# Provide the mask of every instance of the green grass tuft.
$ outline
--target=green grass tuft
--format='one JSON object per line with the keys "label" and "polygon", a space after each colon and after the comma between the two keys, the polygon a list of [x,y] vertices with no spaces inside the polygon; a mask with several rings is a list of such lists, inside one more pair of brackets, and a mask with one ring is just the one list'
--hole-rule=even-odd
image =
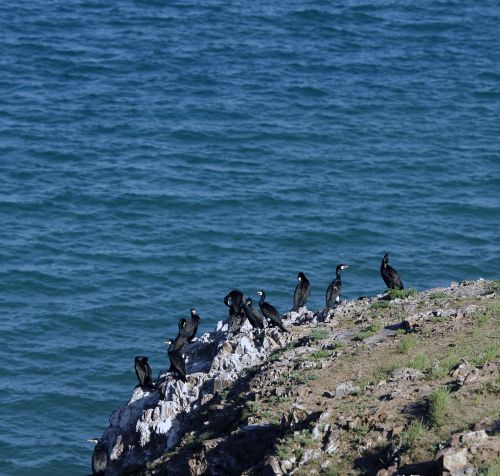
{"label": "green grass tuft", "polygon": [[418,370],[423,371],[428,370],[431,366],[431,361],[429,357],[425,354],[420,354],[416,355],[412,360],[410,364],[410,367],[415,369]]}
{"label": "green grass tuft", "polygon": [[308,355],[313,360],[320,360],[324,358],[326,358],[330,356],[330,352],[323,350],[318,350],[320,351],[315,351]]}
{"label": "green grass tuft", "polygon": [[427,430],[427,428],[424,423],[420,420],[414,420],[401,435],[401,440],[403,448],[410,451],[414,450],[417,446],[419,442],[425,434]]}
{"label": "green grass tuft", "polygon": [[391,308],[392,306],[392,305],[389,301],[379,300],[370,305],[370,308],[373,309],[382,309]]}
{"label": "green grass tuft", "polygon": [[409,297],[417,295],[419,293],[413,288],[409,288],[403,290],[391,289],[389,290],[389,294],[390,300],[399,299],[405,299]]}
{"label": "green grass tuft", "polygon": [[354,337],[354,340],[358,341],[362,341],[367,338],[372,336],[379,332],[383,327],[379,322],[374,322],[374,323]]}
{"label": "green grass tuft", "polygon": [[496,476],[500,475],[500,457],[496,457],[491,461],[489,463],[486,467],[481,468],[480,472],[479,473],[480,476]]}
{"label": "green grass tuft", "polygon": [[275,455],[281,460],[288,459],[293,453],[298,461],[302,456],[305,448],[311,447],[314,443],[310,433],[306,430],[304,430],[299,433],[293,434],[282,440],[276,448]]}
{"label": "green grass tuft", "polygon": [[448,375],[451,370],[460,362],[460,356],[456,352],[452,352],[445,357],[440,360],[438,365],[431,370],[429,377],[434,379],[437,378],[442,378],[447,375]]}
{"label": "green grass tuft", "polygon": [[313,330],[309,336],[309,337],[312,342],[317,342],[321,340],[323,340],[329,337],[329,334],[327,330],[323,328],[318,328]]}
{"label": "green grass tuft", "polygon": [[446,413],[450,403],[450,395],[449,390],[443,387],[435,390],[429,395],[428,400],[429,405],[428,410],[428,415],[430,424],[435,427],[443,426],[446,417]]}
{"label": "green grass tuft", "polygon": [[494,360],[498,357],[500,357],[500,342],[491,345],[486,348],[482,353],[475,357],[470,360],[475,365],[483,365]]}
{"label": "green grass tuft", "polygon": [[445,299],[449,297],[446,293],[441,291],[436,291],[438,292],[431,293],[429,296],[430,299],[435,299],[433,300],[441,299]]}
{"label": "green grass tuft", "polygon": [[500,293],[500,280],[496,280],[489,283],[486,293],[487,294],[496,293]]}
{"label": "green grass tuft", "polygon": [[412,335],[407,335],[401,339],[397,346],[397,349],[399,353],[405,354],[409,352],[416,345],[417,341],[416,337]]}

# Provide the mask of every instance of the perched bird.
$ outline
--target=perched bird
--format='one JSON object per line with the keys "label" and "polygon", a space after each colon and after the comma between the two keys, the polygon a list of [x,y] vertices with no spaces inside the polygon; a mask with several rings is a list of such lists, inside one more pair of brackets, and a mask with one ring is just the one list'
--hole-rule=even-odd
{"label": "perched bird", "polygon": [[257,293],[260,297],[259,306],[264,316],[270,321],[271,325],[279,327],[283,332],[289,332],[284,326],[282,320],[281,314],[277,310],[275,307],[265,301],[266,296],[264,290],[258,290]]}
{"label": "perched bird", "polygon": [[189,320],[181,319],[179,322],[179,334],[187,338],[187,342],[191,342],[196,335],[200,319],[200,316],[196,314],[196,309],[191,309],[191,315]]}
{"label": "perched bird", "polygon": [[135,356],[135,370],[139,383],[141,387],[153,388],[154,386],[152,380],[152,371],[148,363],[148,356]]}
{"label": "perched bird", "polygon": [[260,312],[252,307],[252,298],[247,298],[245,302],[244,311],[246,316],[254,328],[260,328],[260,329],[264,328],[263,317]]}
{"label": "perched bird", "polygon": [[311,290],[309,281],[306,277],[303,272],[299,272],[297,277],[298,283],[295,290],[294,295],[294,304],[291,312],[297,312],[301,307],[305,306],[310,294]]}
{"label": "perched bird", "polygon": [[229,307],[228,332],[231,333],[237,333],[241,328],[246,318],[244,310],[244,297],[242,292],[238,290],[232,290],[229,294],[224,297],[224,301],[225,305]]}
{"label": "perched bird", "polygon": [[340,296],[342,287],[341,276],[341,271],[349,267],[348,265],[343,264],[339,264],[336,268],[336,276],[335,280],[331,282],[327,289],[326,294],[326,308],[331,309],[335,307],[340,301]]}
{"label": "perched bird", "polygon": [[388,264],[389,260],[389,254],[385,253],[384,257],[383,257],[380,270],[383,279],[385,283],[389,289],[397,289],[401,290],[405,288],[404,287],[401,279],[397,271]]}
{"label": "perched bird", "polygon": [[180,350],[171,350],[169,347],[168,354],[171,363],[169,371],[173,373],[176,378],[178,378],[184,382],[186,382],[186,373],[185,360]]}
{"label": "perched bird", "polygon": [[104,476],[109,462],[109,458],[107,444],[101,439],[90,439],[86,440],[95,444],[92,456],[92,476]]}

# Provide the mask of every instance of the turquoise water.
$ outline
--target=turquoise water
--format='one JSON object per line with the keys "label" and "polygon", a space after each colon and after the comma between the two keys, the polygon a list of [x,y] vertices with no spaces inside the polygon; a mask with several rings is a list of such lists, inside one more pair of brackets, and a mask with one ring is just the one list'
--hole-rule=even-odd
{"label": "turquoise water", "polygon": [[1,57],[0,78],[0,262],[2,318],[0,322],[0,475],[82,475],[89,472],[92,447],[84,439],[101,435],[114,408],[127,400],[136,381],[133,369],[134,355],[148,354],[155,374],[168,365],[163,341],[175,333],[176,322],[196,306],[206,331],[227,314],[222,299],[235,286],[256,298],[255,289],[264,287],[270,301],[283,311],[291,307],[297,271],[303,270],[312,282],[311,308],[320,308],[337,262],[352,265],[343,275],[346,299],[383,291],[379,263],[386,250],[407,286],[421,289],[470,278],[499,278],[500,164],[500,43],[498,2],[449,1],[397,2],[288,2],[204,1],[5,1],[0,4]]}

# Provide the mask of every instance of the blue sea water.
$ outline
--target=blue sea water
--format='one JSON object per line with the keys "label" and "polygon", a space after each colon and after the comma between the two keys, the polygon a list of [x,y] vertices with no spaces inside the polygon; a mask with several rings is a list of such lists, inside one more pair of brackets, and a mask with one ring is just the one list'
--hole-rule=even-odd
{"label": "blue sea water", "polygon": [[320,308],[337,262],[352,265],[344,274],[344,296],[350,299],[383,291],[379,262],[387,250],[407,286],[419,289],[449,284],[453,280],[500,277],[500,12],[497,1],[253,1],[73,0],[6,0],[0,4],[0,310],[0,475],[83,475],[89,472],[92,447],[84,439],[102,435],[112,410],[127,400],[135,383],[133,356],[148,354],[155,374],[168,364],[163,340],[174,335],[177,321],[196,306],[206,332],[227,315],[222,296],[235,287],[254,297],[260,286],[282,312],[290,308],[298,270],[304,271],[312,283],[311,308]]}

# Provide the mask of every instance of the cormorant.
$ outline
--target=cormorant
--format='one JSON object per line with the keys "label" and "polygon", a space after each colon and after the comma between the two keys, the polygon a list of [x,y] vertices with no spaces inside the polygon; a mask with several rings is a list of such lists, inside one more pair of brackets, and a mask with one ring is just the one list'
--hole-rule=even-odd
{"label": "cormorant", "polygon": [[311,289],[310,288],[310,282],[306,277],[303,272],[299,272],[297,277],[298,283],[295,290],[294,295],[294,305],[291,312],[296,312],[300,308],[306,305],[307,300],[309,297]]}
{"label": "cormorant", "polygon": [[86,440],[95,444],[92,456],[92,472],[93,476],[104,476],[109,462],[109,458],[107,446],[105,442],[101,439],[91,439]]}
{"label": "cormorant", "polygon": [[181,379],[184,382],[186,382],[186,372],[185,361],[183,356],[180,350],[171,350],[169,347],[168,354],[171,363],[169,371],[173,373],[176,377]]}
{"label": "cormorant", "polygon": [[385,283],[389,289],[397,289],[401,290],[405,288],[404,287],[401,279],[397,271],[388,264],[389,260],[389,254],[385,253],[384,257],[383,257],[380,270],[383,279]]}
{"label": "cormorant", "polygon": [[326,294],[326,308],[331,309],[335,307],[340,301],[340,295],[342,287],[341,276],[340,271],[347,268],[350,266],[343,264],[339,264],[336,268],[336,279],[330,283],[327,289]]}
{"label": "cormorant", "polygon": [[252,298],[247,298],[245,302],[244,311],[246,316],[254,328],[260,328],[260,329],[264,328],[263,318],[259,311],[252,307]]}
{"label": "cormorant", "polygon": [[153,388],[154,386],[152,380],[152,371],[148,363],[148,356],[135,356],[135,370],[140,386],[143,387]]}
{"label": "cormorant", "polygon": [[243,300],[245,299],[242,292],[238,290],[232,290],[229,294],[224,297],[224,301],[225,305],[229,307],[228,332],[231,333],[237,333],[241,328],[244,323],[246,316],[245,316]]}
{"label": "cormorant", "polygon": [[181,319],[179,322],[179,334],[187,338],[187,342],[191,342],[196,335],[200,319],[201,316],[197,315],[195,308],[190,310],[191,316],[189,320]]}
{"label": "cormorant", "polygon": [[279,327],[283,332],[289,332],[284,326],[282,320],[281,314],[277,310],[275,307],[265,301],[266,296],[264,290],[258,290],[257,293],[260,297],[259,306],[264,316],[270,321],[271,325]]}

